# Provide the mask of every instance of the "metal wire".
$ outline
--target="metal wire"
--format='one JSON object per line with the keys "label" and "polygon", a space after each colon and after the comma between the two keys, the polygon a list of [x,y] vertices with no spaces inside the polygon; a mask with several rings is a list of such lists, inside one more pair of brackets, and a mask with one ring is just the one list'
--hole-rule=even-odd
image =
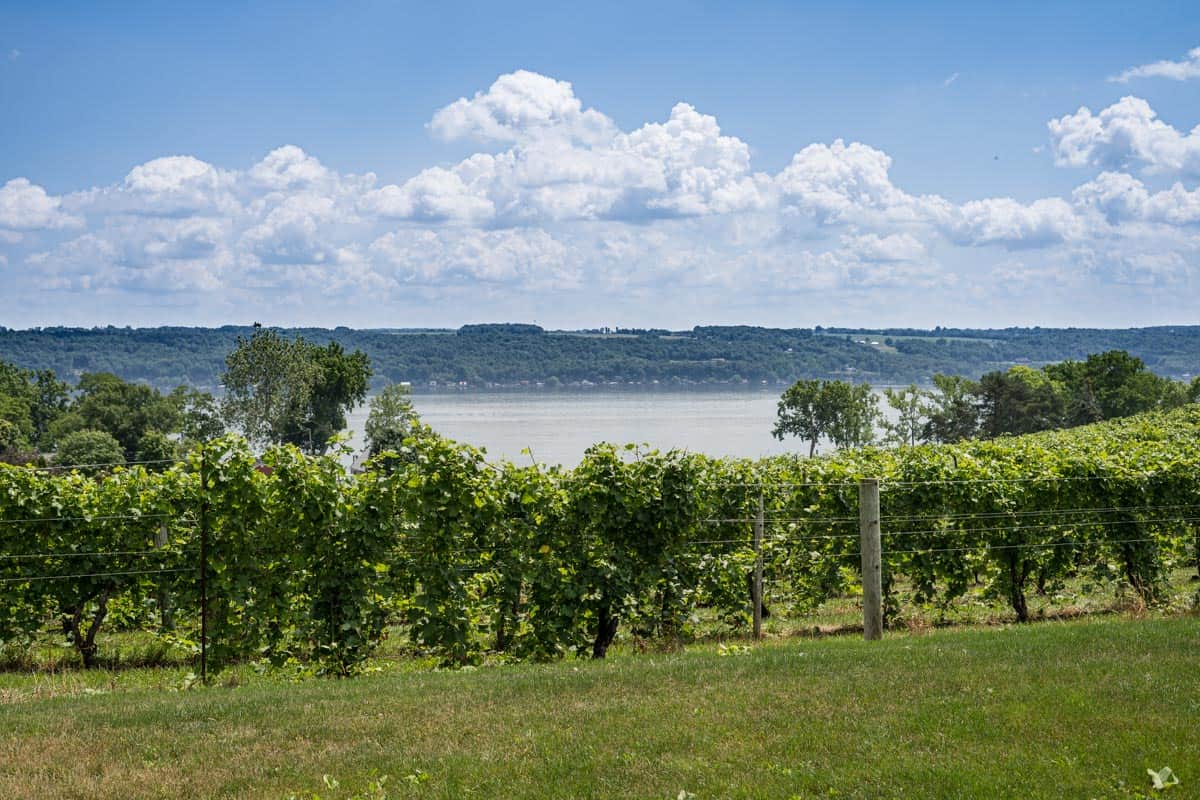
{"label": "metal wire", "polygon": [[[884,551],[884,555],[915,554],[946,552],[957,552],[1005,550],[1048,548],[1097,544],[1097,542],[1068,541],[1062,542],[1031,544],[993,545],[980,548],[965,547],[961,548],[938,548]],[[1157,540],[1151,537],[1133,539],[1111,540],[1102,543],[1107,544],[1119,544],[1153,542]]]}
{"label": "metal wire", "polygon": [[924,486],[950,484],[1007,483],[1019,483],[1061,481],[1110,480],[1135,477],[1147,477],[1148,473],[1137,475],[1120,476],[1110,475],[1080,476],[1040,476],[1020,478],[960,479],[952,479],[921,481],[899,481],[888,479],[880,479],[881,486]]}
{"label": "metal wire", "polygon": [[[856,523],[860,520],[856,517],[794,517],[764,516],[764,523],[779,522],[785,522],[800,523],[804,522],[834,524],[843,524]],[[747,518],[714,518],[699,520],[705,524],[752,524],[758,520],[752,516]]]}
{"label": "metal wire", "polygon": [[723,483],[717,484],[718,487],[727,488],[802,488],[825,487],[845,487],[858,486],[858,482],[810,482],[788,483],[759,483]]}
{"label": "metal wire", "polygon": [[67,558],[105,556],[136,556],[183,555],[181,552],[164,549],[147,550],[74,552],[4,554],[0,554],[0,560],[24,560],[44,558],[60,559]]}
{"label": "metal wire", "polygon": [[1189,522],[1200,521],[1200,517],[1191,516],[1185,517],[1154,518],[1137,520],[1088,521],[1060,524],[1022,525],[978,528],[951,528],[899,531],[883,531],[880,536],[912,536],[919,535],[987,533],[1006,531],[1026,531],[1068,528],[1107,527],[1118,525],[1145,524],[1159,524],[1173,522]]}
{"label": "metal wire", "polygon": [[1115,513],[1135,511],[1166,510],[1174,510],[1200,508],[1200,504],[1176,504],[1174,505],[1144,506],[1118,506],[1017,511],[1007,512],[999,511],[995,512],[944,514],[881,516],[881,522],[900,522],[928,520],[975,519],[1037,516],[1050,515],[1080,515],[1094,513]]}
{"label": "metal wire", "polygon": [[154,459],[152,460],[141,460],[107,463],[80,464],[40,466],[23,466],[18,468],[34,471],[46,471],[57,472],[84,469],[112,468],[121,467],[166,464],[187,464],[186,460],[172,459]]}
{"label": "metal wire", "polygon": [[172,569],[139,570],[96,573],[70,574],[43,576],[30,576],[10,578],[0,578],[0,583],[23,583],[84,578],[96,578],[141,575],[176,573],[195,571],[196,568],[176,568]]}
{"label": "metal wire", "polygon": [[99,521],[158,519],[174,517],[172,514],[131,514],[125,515],[74,516],[15,519],[0,519],[0,524],[29,524],[80,521],[88,522]]}

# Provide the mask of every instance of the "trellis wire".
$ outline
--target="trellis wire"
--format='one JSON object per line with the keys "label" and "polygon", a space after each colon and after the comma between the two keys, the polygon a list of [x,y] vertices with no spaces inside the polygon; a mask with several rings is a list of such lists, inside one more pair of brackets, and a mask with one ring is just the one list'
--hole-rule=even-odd
{"label": "trellis wire", "polygon": [[0,578],[0,583],[23,583],[71,579],[96,578],[175,573],[195,571],[194,567],[178,568],[147,570],[116,571],[110,572],[48,575],[44,576],[29,576]]}

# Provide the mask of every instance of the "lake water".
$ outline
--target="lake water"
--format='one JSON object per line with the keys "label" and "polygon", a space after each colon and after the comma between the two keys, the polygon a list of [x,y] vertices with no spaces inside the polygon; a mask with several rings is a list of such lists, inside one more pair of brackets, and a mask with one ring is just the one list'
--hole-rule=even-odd
{"label": "lake water", "polygon": [[[715,456],[756,457],[789,453],[807,454],[808,444],[793,438],[780,442],[771,437],[780,390],[626,392],[597,390],[575,392],[414,394],[412,403],[423,421],[436,431],[450,438],[485,448],[490,459],[530,464],[530,456],[521,452],[528,448],[537,462],[574,466],[591,444],[602,442],[646,444],[664,450],[678,448]],[[361,448],[367,410],[365,406],[348,415],[354,448]]]}

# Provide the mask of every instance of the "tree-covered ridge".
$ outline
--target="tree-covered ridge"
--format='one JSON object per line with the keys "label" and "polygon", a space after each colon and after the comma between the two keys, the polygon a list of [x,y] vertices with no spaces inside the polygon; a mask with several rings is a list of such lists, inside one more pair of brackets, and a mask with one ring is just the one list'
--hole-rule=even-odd
{"label": "tree-covered ridge", "polygon": [[[323,346],[335,342],[348,352],[360,350],[370,358],[377,386],[408,380],[418,392],[435,386],[579,385],[597,383],[691,385],[789,384],[800,378],[840,378],[877,383],[929,383],[935,373],[976,376],[1015,364],[1039,365],[1118,348],[1140,358],[1156,373],[1176,377],[1200,374],[1200,325],[1120,330],[1079,329],[929,330],[776,329],[747,326],[699,326],[688,331],[602,329],[586,331],[546,331],[530,324],[470,325],[455,330],[405,329],[372,330],[300,328],[279,331]],[[254,331],[249,325],[215,328],[47,328],[27,330],[0,329],[0,357],[27,369],[49,370],[72,384],[84,373],[109,372],[129,381],[147,382],[164,389],[183,384],[213,389],[225,368],[225,356]]]}
{"label": "tree-covered ridge", "polygon": [[[1154,372],[1173,377],[1198,374],[1200,328],[1193,326],[1157,326],[1145,328],[1111,329],[1015,327],[999,329],[936,328],[932,330],[901,328],[876,329],[820,328],[824,334],[879,342],[907,355],[949,354],[965,363],[989,359],[1005,362],[1041,364],[1069,359],[1081,359],[1092,353],[1110,350],[1123,350],[1142,359]],[[964,369],[959,374],[972,374]]]}

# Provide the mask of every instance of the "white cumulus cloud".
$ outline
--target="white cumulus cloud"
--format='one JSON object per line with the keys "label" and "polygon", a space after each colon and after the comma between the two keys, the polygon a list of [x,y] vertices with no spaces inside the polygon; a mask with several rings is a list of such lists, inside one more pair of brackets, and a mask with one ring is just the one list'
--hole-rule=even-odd
{"label": "white cumulus cloud", "polygon": [[1185,134],[1160,119],[1146,100],[1128,96],[1095,114],[1088,107],[1082,107],[1075,113],[1052,120],[1048,123],[1056,165],[1073,167],[1094,166],[1106,169],[1119,169],[1129,166],[1138,167],[1153,173],[1200,175],[1200,125]]}
{"label": "white cumulus cloud", "polygon": [[995,244],[1013,248],[1044,246],[1079,237],[1083,232],[1083,226],[1070,204],[1060,198],[1045,198],[1029,204],[1020,203],[1010,198],[992,198],[963,204],[946,230],[951,239],[960,244],[979,246]]}
{"label": "white cumulus cloud", "polygon": [[1082,208],[1093,210],[1103,215],[1109,223],[1115,225],[1125,222],[1147,222],[1175,226],[1200,225],[1200,189],[1188,190],[1179,182],[1168,189],[1157,192],[1150,192],[1143,182],[1128,174],[1107,172],[1075,189],[1072,196],[1075,203]]}
{"label": "white cumulus cloud", "polygon": [[7,229],[11,231],[27,231],[62,228],[78,224],[79,219],[63,212],[61,198],[49,195],[41,186],[34,184],[25,178],[15,178],[0,186],[0,229]]}
{"label": "white cumulus cloud", "polygon": [[751,146],[689,103],[677,102],[663,117],[625,130],[577,98],[570,83],[522,71],[501,76],[486,90],[437,110],[429,127],[440,138],[482,141],[476,153],[380,187],[372,173],[348,174],[294,145],[283,145],[244,167],[219,166],[185,154],[150,159],[113,184],[53,196],[24,177],[0,185],[0,283],[19,299],[54,297],[58,291],[120,299],[151,292],[155,308],[169,295],[182,307],[366,307],[375,323],[392,305],[418,311],[427,325],[439,303],[468,304],[472,316],[487,308],[564,309],[567,297],[580,309],[685,308],[704,297],[706,312],[720,315],[730,302],[742,309],[784,309],[782,297],[822,308],[835,296],[841,308],[868,307],[871,293],[885,289],[918,305],[941,302],[943,290],[986,303],[1021,292],[1076,292],[1117,284],[1163,303],[1183,303],[1178,287],[1200,278],[1199,132],[1184,133],[1159,119],[1145,101],[1130,96],[1095,114],[1087,108],[1049,123],[1056,162],[1095,171],[1070,195],[1029,200],[993,195],[958,203],[938,194],[915,194],[893,181],[891,155],[869,144],[840,139],[807,144],[775,175],[755,170]]}
{"label": "white cumulus cloud", "polygon": [[568,83],[523,71],[501,76],[486,93],[458,101],[436,113],[430,127],[445,138],[473,137],[512,145],[499,153],[476,153],[450,168],[431,167],[401,185],[384,186],[363,198],[362,209],[393,218],[430,221],[453,221],[510,225],[571,220],[624,219],[721,214],[764,207],[768,201],[770,178],[750,171],[750,149],[741,139],[723,134],[716,119],[683,102],[675,105],[664,123],[648,123],[630,132],[620,132],[605,115],[584,108]]}
{"label": "white cumulus cloud", "polygon": [[1184,59],[1179,61],[1163,60],[1129,68],[1109,78],[1109,82],[1126,83],[1134,79],[1160,77],[1180,81],[1200,77],[1200,47],[1190,49]]}
{"label": "white cumulus cloud", "polygon": [[557,80],[524,69],[499,77],[486,92],[477,92],[471,100],[464,97],[436,112],[429,126],[433,133],[443,139],[473,138],[484,141],[513,142],[546,135],[574,138],[584,142],[600,142],[610,138],[616,133],[615,127],[608,117],[593,109],[584,109],[569,82]]}

